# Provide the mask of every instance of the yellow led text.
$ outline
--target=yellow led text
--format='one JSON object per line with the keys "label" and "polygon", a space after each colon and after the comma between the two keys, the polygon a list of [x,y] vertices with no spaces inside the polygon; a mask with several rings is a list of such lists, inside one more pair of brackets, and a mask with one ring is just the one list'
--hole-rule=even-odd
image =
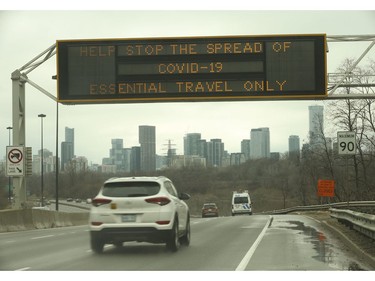
{"label": "yellow led text", "polygon": [[165,46],[157,44],[159,45],[127,45],[126,48],[126,54],[129,56],[139,56],[146,55],[150,56],[153,55],[157,55],[161,54]]}
{"label": "yellow led text", "polygon": [[197,54],[196,48],[197,44],[172,44],[168,45],[170,46],[173,55],[178,55],[189,54],[189,55],[193,54]]}
{"label": "yellow led text", "polygon": [[283,88],[286,83],[286,80],[281,81],[275,80],[277,81],[265,81],[261,80],[259,81],[246,81],[243,85],[245,91],[252,92],[252,91],[257,92],[261,91],[262,92],[266,91],[267,92],[277,91],[281,91],[285,90]]}
{"label": "yellow led text", "polygon": [[281,52],[286,52],[291,46],[292,42],[276,42],[274,43],[273,43],[272,47],[273,51],[278,53]]}
{"label": "yellow led text", "polygon": [[216,54],[220,53],[229,54],[235,54],[256,53],[262,53],[263,51],[263,44],[259,42],[240,42],[236,43],[211,43],[207,44],[207,53],[210,54]]}
{"label": "yellow led text", "polygon": [[83,46],[85,47],[80,47],[80,56],[93,57],[106,57],[114,55],[115,51],[115,46]]}
{"label": "yellow led text", "polygon": [[229,86],[229,85],[228,81],[207,81],[203,82],[199,81],[195,82],[189,82],[175,82],[178,87],[178,92],[181,93],[187,93],[208,92],[232,92],[232,90]]}

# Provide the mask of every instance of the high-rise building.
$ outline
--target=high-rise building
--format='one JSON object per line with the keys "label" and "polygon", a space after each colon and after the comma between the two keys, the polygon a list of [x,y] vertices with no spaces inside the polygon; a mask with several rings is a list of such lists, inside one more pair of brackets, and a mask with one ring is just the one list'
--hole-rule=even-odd
{"label": "high-rise building", "polygon": [[244,153],[231,153],[230,156],[230,166],[239,165],[245,162],[246,161]]}
{"label": "high-rise building", "polygon": [[74,157],[74,128],[71,128],[65,127],[65,141],[61,143],[61,165],[60,169],[64,171],[66,166]]}
{"label": "high-rise building", "polygon": [[217,167],[221,167],[224,154],[224,143],[222,143],[221,139],[211,139],[210,142],[207,142],[207,161],[209,166]]}
{"label": "high-rise building", "polygon": [[300,150],[300,141],[299,136],[295,135],[290,135],[288,141],[289,153],[294,152],[299,152]]}
{"label": "high-rise building", "polygon": [[249,139],[245,139],[241,141],[241,153],[243,153],[245,160],[245,161],[249,159],[250,159],[250,150],[251,140]]}
{"label": "high-rise building", "polygon": [[253,159],[266,158],[270,158],[270,133],[269,128],[258,128],[256,129],[251,129],[250,136],[251,141],[250,144],[250,158]]}
{"label": "high-rise building", "polygon": [[169,139],[167,144],[164,144],[167,146],[167,150],[166,157],[162,157],[162,155],[159,159],[158,157],[156,158],[157,162],[157,166],[156,164],[157,169],[159,169],[165,167],[171,167],[171,165],[173,161],[173,159],[176,155],[176,149],[172,147],[176,145],[171,142],[173,141]]}
{"label": "high-rise building", "polygon": [[208,155],[207,148],[208,150],[207,145],[207,141],[203,139],[202,138],[199,142],[198,147],[199,145],[198,151],[198,155],[204,158],[206,158],[206,164],[207,162]]}
{"label": "high-rise building", "polygon": [[71,142],[73,145],[73,155],[75,155],[74,152],[74,128],[71,128],[65,127],[65,141],[67,142]]}
{"label": "high-rise building", "polygon": [[112,139],[111,141],[112,147],[110,150],[110,157],[112,164],[116,166],[116,170],[119,171],[125,171],[125,163],[124,154],[123,139]]}
{"label": "high-rise building", "polygon": [[184,140],[184,154],[185,156],[192,155],[199,155],[200,147],[201,134],[199,133],[189,133],[185,135]]}
{"label": "high-rise building", "polygon": [[155,132],[156,130],[155,126],[151,126],[143,125],[139,127],[139,140],[140,146],[141,166],[141,170],[145,172],[155,171],[156,169],[156,136]]}
{"label": "high-rise building", "polygon": [[78,173],[82,172],[87,171],[88,167],[88,161],[86,157],[83,156],[72,158],[71,165],[72,170]]}
{"label": "high-rise building", "polygon": [[130,171],[133,172],[138,172],[141,170],[140,157],[141,153],[140,152],[140,148],[139,146],[135,146],[131,148],[131,154],[130,167]]}
{"label": "high-rise building", "polygon": [[323,136],[322,132],[324,132],[324,117],[323,113],[324,107],[319,105],[313,105],[308,107],[309,111],[309,134],[310,144],[315,144],[320,143]]}
{"label": "high-rise building", "polygon": [[74,151],[73,147],[73,143],[69,142],[62,142],[61,145],[61,165],[60,169],[63,171],[64,171],[67,164],[73,159],[74,155],[73,151]]}
{"label": "high-rise building", "polygon": [[131,162],[131,157],[132,149],[130,148],[125,148],[123,149],[124,163],[124,171],[126,172],[130,172]]}
{"label": "high-rise building", "polygon": [[300,141],[299,136],[295,135],[290,135],[288,140],[289,152],[289,158],[294,160],[299,161],[300,157]]}
{"label": "high-rise building", "polygon": [[[43,171],[46,173],[50,173],[56,171],[56,157],[55,155],[54,157],[52,152],[45,148],[44,148],[42,154],[42,150],[38,150],[38,155],[34,155],[32,158],[32,170],[33,174],[41,175],[41,163],[43,163]],[[41,158],[43,154],[43,161],[41,161],[42,159]]]}

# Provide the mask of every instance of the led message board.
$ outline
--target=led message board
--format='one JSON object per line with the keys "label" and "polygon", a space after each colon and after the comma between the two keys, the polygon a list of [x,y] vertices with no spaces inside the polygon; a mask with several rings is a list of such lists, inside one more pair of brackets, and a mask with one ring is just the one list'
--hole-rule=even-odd
{"label": "led message board", "polygon": [[125,39],[83,40],[57,40],[57,67],[58,101],[62,103],[121,103],[144,102],[205,101],[230,101],[256,99],[308,99],[326,97],[326,35],[288,35],[266,36],[212,37]]}

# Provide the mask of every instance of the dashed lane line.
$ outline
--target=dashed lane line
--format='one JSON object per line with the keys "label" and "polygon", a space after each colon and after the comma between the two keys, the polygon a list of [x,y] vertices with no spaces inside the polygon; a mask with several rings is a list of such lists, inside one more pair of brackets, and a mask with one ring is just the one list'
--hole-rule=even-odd
{"label": "dashed lane line", "polygon": [[53,237],[56,235],[44,235],[46,236],[41,236],[30,238],[32,240],[41,239],[46,238]]}
{"label": "dashed lane line", "polygon": [[254,253],[260,242],[263,238],[265,234],[265,233],[269,226],[272,218],[272,216],[269,216],[269,218],[267,222],[262,231],[257,238],[241,261],[239,265],[237,266],[236,271],[244,271]]}

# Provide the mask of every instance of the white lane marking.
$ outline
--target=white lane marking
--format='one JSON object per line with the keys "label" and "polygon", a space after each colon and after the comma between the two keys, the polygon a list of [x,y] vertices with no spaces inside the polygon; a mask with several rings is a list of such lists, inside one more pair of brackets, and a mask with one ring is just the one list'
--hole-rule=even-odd
{"label": "white lane marking", "polygon": [[7,240],[9,241],[5,241],[4,244],[7,244],[14,243],[17,241],[13,240]]}
{"label": "white lane marking", "polygon": [[203,220],[201,221],[192,221],[189,223],[193,224],[197,224],[203,222]]}
{"label": "white lane marking", "polygon": [[25,267],[23,268],[17,269],[14,271],[25,271],[31,268],[32,267]]}
{"label": "white lane marking", "polygon": [[249,262],[251,258],[254,253],[260,242],[263,238],[267,229],[268,229],[269,225],[271,221],[272,216],[269,216],[269,218],[261,233],[259,235],[254,243],[250,248],[246,254],[243,258],[238,266],[237,265],[236,271],[244,271]]}
{"label": "white lane marking", "polygon": [[47,235],[43,236],[35,237],[31,238],[31,240],[41,239],[56,236],[54,235]]}

